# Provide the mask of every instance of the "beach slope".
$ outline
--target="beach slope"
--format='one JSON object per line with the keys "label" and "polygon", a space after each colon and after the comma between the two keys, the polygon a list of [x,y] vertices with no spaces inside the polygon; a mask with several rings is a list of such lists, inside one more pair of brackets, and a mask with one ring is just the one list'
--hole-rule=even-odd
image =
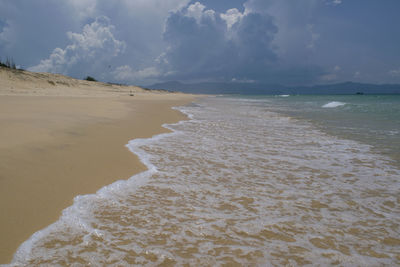
{"label": "beach slope", "polygon": [[94,193],[102,187],[120,179],[126,179],[137,173],[146,170],[137,157],[124,146],[130,139],[149,137],[167,130],[160,125],[186,119],[183,115],[170,107],[189,103],[195,96],[161,91],[150,91],[134,86],[125,86],[77,80],[66,76],[44,73],[36,73],[0,68],[0,238],[0,263],[8,263],[18,246],[35,232],[57,220],[63,209],[71,205],[74,197],[78,195]]}

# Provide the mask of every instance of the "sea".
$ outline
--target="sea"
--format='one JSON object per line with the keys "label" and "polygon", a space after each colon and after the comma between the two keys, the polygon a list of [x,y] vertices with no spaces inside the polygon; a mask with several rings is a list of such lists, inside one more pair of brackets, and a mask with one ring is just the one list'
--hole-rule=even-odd
{"label": "sea", "polygon": [[203,97],[188,105],[175,108],[188,116],[188,120],[164,126],[172,131],[151,138],[131,140],[127,146],[148,167],[147,171],[104,187],[95,194],[75,197],[73,205],[64,210],[58,221],[36,233],[19,247],[10,266],[260,266],[400,266],[400,96],[389,95],[263,96],[234,96]]}

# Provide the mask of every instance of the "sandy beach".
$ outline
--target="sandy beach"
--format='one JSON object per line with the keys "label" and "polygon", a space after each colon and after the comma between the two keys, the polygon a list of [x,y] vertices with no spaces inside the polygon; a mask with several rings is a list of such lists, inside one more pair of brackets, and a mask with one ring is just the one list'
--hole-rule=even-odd
{"label": "sandy beach", "polygon": [[0,263],[8,263],[19,245],[37,231],[57,220],[63,209],[71,205],[74,197],[78,195],[95,193],[98,189],[119,179],[126,179],[145,169],[136,156],[125,147],[129,140],[151,136],[166,131],[161,125],[185,119],[183,115],[170,107],[189,103],[195,96],[157,91],[148,91],[139,87],[114,85],[82,81],[59,75],[24,72],[0,68],[0,233]]}

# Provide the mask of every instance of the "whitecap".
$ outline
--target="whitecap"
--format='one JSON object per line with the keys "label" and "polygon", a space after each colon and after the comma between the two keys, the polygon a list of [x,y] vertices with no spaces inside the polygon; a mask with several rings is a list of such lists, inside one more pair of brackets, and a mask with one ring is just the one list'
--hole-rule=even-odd
{"label": "whitecap", "polygon": [[322,106],[324,108],[335,108],[337,107],[346,105],[347,104],[343,102],[333,101],[331,102],[330,102]]}

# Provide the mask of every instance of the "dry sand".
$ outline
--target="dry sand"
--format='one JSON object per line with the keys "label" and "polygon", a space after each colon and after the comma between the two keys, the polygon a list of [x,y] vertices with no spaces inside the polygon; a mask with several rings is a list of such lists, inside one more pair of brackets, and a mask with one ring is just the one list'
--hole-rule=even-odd
{"label": "dry sand", "polygon": [[130,139],[148,137],[166,131],[160,124],[176,122],[185,118],[182,114],[171,109],[172,106],[183,105],[193,100],[194,96],[174,93],[152,92],[139,88],[81,81],[60,75],[33,73],[0,69],[0,238],[0,263],[8,263],[18,246],[35,232],[57,220],[63,209],[71,205],[74,197],[78,195],[94,193],[102,187],[120,179],[126,179],[145,169],[136,156],[125,147]]}

